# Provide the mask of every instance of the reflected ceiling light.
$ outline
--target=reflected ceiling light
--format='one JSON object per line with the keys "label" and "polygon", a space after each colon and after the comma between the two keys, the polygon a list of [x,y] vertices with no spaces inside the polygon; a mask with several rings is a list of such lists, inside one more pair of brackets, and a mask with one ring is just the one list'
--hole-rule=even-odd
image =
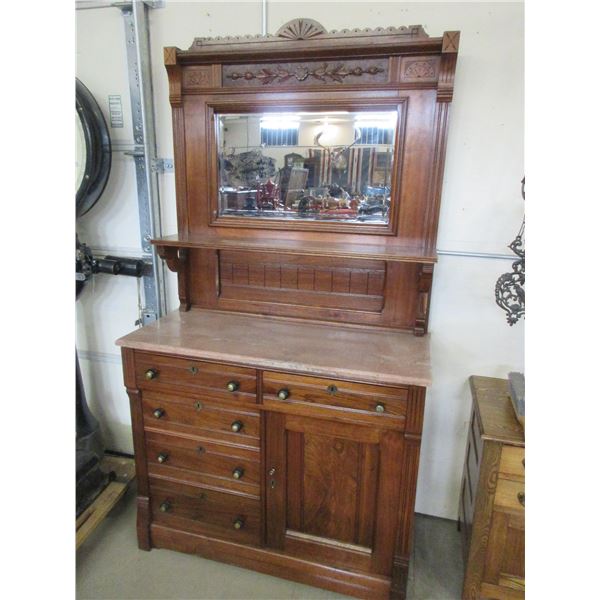
{"label": "reflected ceiling light", "polygon": [[274,114],[261,118],[260,123],[261,128],[276,129],[298,129],[300,120],[297,114],[293,113],[294,114]]}
{"label": "reflected ceiling light", "polygon": [[373,127],[390,129],[388,128],[394,128],[397,122],[398,116],[396,112],[390,111],[389,112],[377,113],[365,113],[356,115],[355,122],[358,127]]}

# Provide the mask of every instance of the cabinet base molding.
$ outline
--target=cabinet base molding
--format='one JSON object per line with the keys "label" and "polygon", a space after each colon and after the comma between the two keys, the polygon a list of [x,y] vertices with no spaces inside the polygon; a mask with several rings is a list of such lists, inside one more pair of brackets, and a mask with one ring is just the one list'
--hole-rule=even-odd
{"label": "cabinet base molding", "polygon": [[178,530],[153,523],[150,528],[152,547],[196,554],[211,560],[215,560],[301,583],[356,597],[370,600],[394,598],[400,600],[405,596],[390,593],[391,587],[391,578],[349,571],[288,556],[276,551],[242,545],[236,543]]}

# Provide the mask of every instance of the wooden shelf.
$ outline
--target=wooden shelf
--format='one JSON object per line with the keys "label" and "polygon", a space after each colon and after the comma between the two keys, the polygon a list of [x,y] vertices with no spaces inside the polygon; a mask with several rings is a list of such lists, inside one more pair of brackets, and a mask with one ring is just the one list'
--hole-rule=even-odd
{"label": "wooden shelf", "polygon": [[269,252],[281,254],[296,254],[320,256],[392,261],[397,262],[414,262],[430,264],[437,262],[437,256],[435,251],[428,251],[418,247],[404,246],[392,241],[381,244],[347,243],[333,242],[329,240],[321,241],[301,239],[252,238],[244,237],[228,237],[211,232],[206,234],[200,234],[174,235],[152,240],[152,244],[166,248],[195,248],[265,252]]}

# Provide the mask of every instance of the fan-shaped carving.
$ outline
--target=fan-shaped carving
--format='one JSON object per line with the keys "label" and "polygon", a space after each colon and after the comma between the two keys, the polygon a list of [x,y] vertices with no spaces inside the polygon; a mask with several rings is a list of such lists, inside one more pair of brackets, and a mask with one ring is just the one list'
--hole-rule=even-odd
{"label": "fan-shaped carving", "polygon": [[276,37],[281,37],[293,40],[303,40],[310,39],[323,34],[328,33],[321,24],[312,19],[301,18],[299,19],[295,19],[283,25],[276,33]]}

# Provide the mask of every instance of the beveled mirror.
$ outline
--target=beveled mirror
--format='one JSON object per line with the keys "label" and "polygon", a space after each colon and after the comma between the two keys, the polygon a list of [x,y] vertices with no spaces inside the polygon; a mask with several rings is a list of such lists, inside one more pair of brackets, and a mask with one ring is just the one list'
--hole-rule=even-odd
{"label": "beveled mirror", "polygon": [[395,162],[394,154],[399,121],[399,111],[382,107],[377,110],[348,111],[344,110],[237,113],[215,113],[215,130],[218,152],[218,215],[267,220],[280,219],[290,221],[319,221],[389,225]]}

